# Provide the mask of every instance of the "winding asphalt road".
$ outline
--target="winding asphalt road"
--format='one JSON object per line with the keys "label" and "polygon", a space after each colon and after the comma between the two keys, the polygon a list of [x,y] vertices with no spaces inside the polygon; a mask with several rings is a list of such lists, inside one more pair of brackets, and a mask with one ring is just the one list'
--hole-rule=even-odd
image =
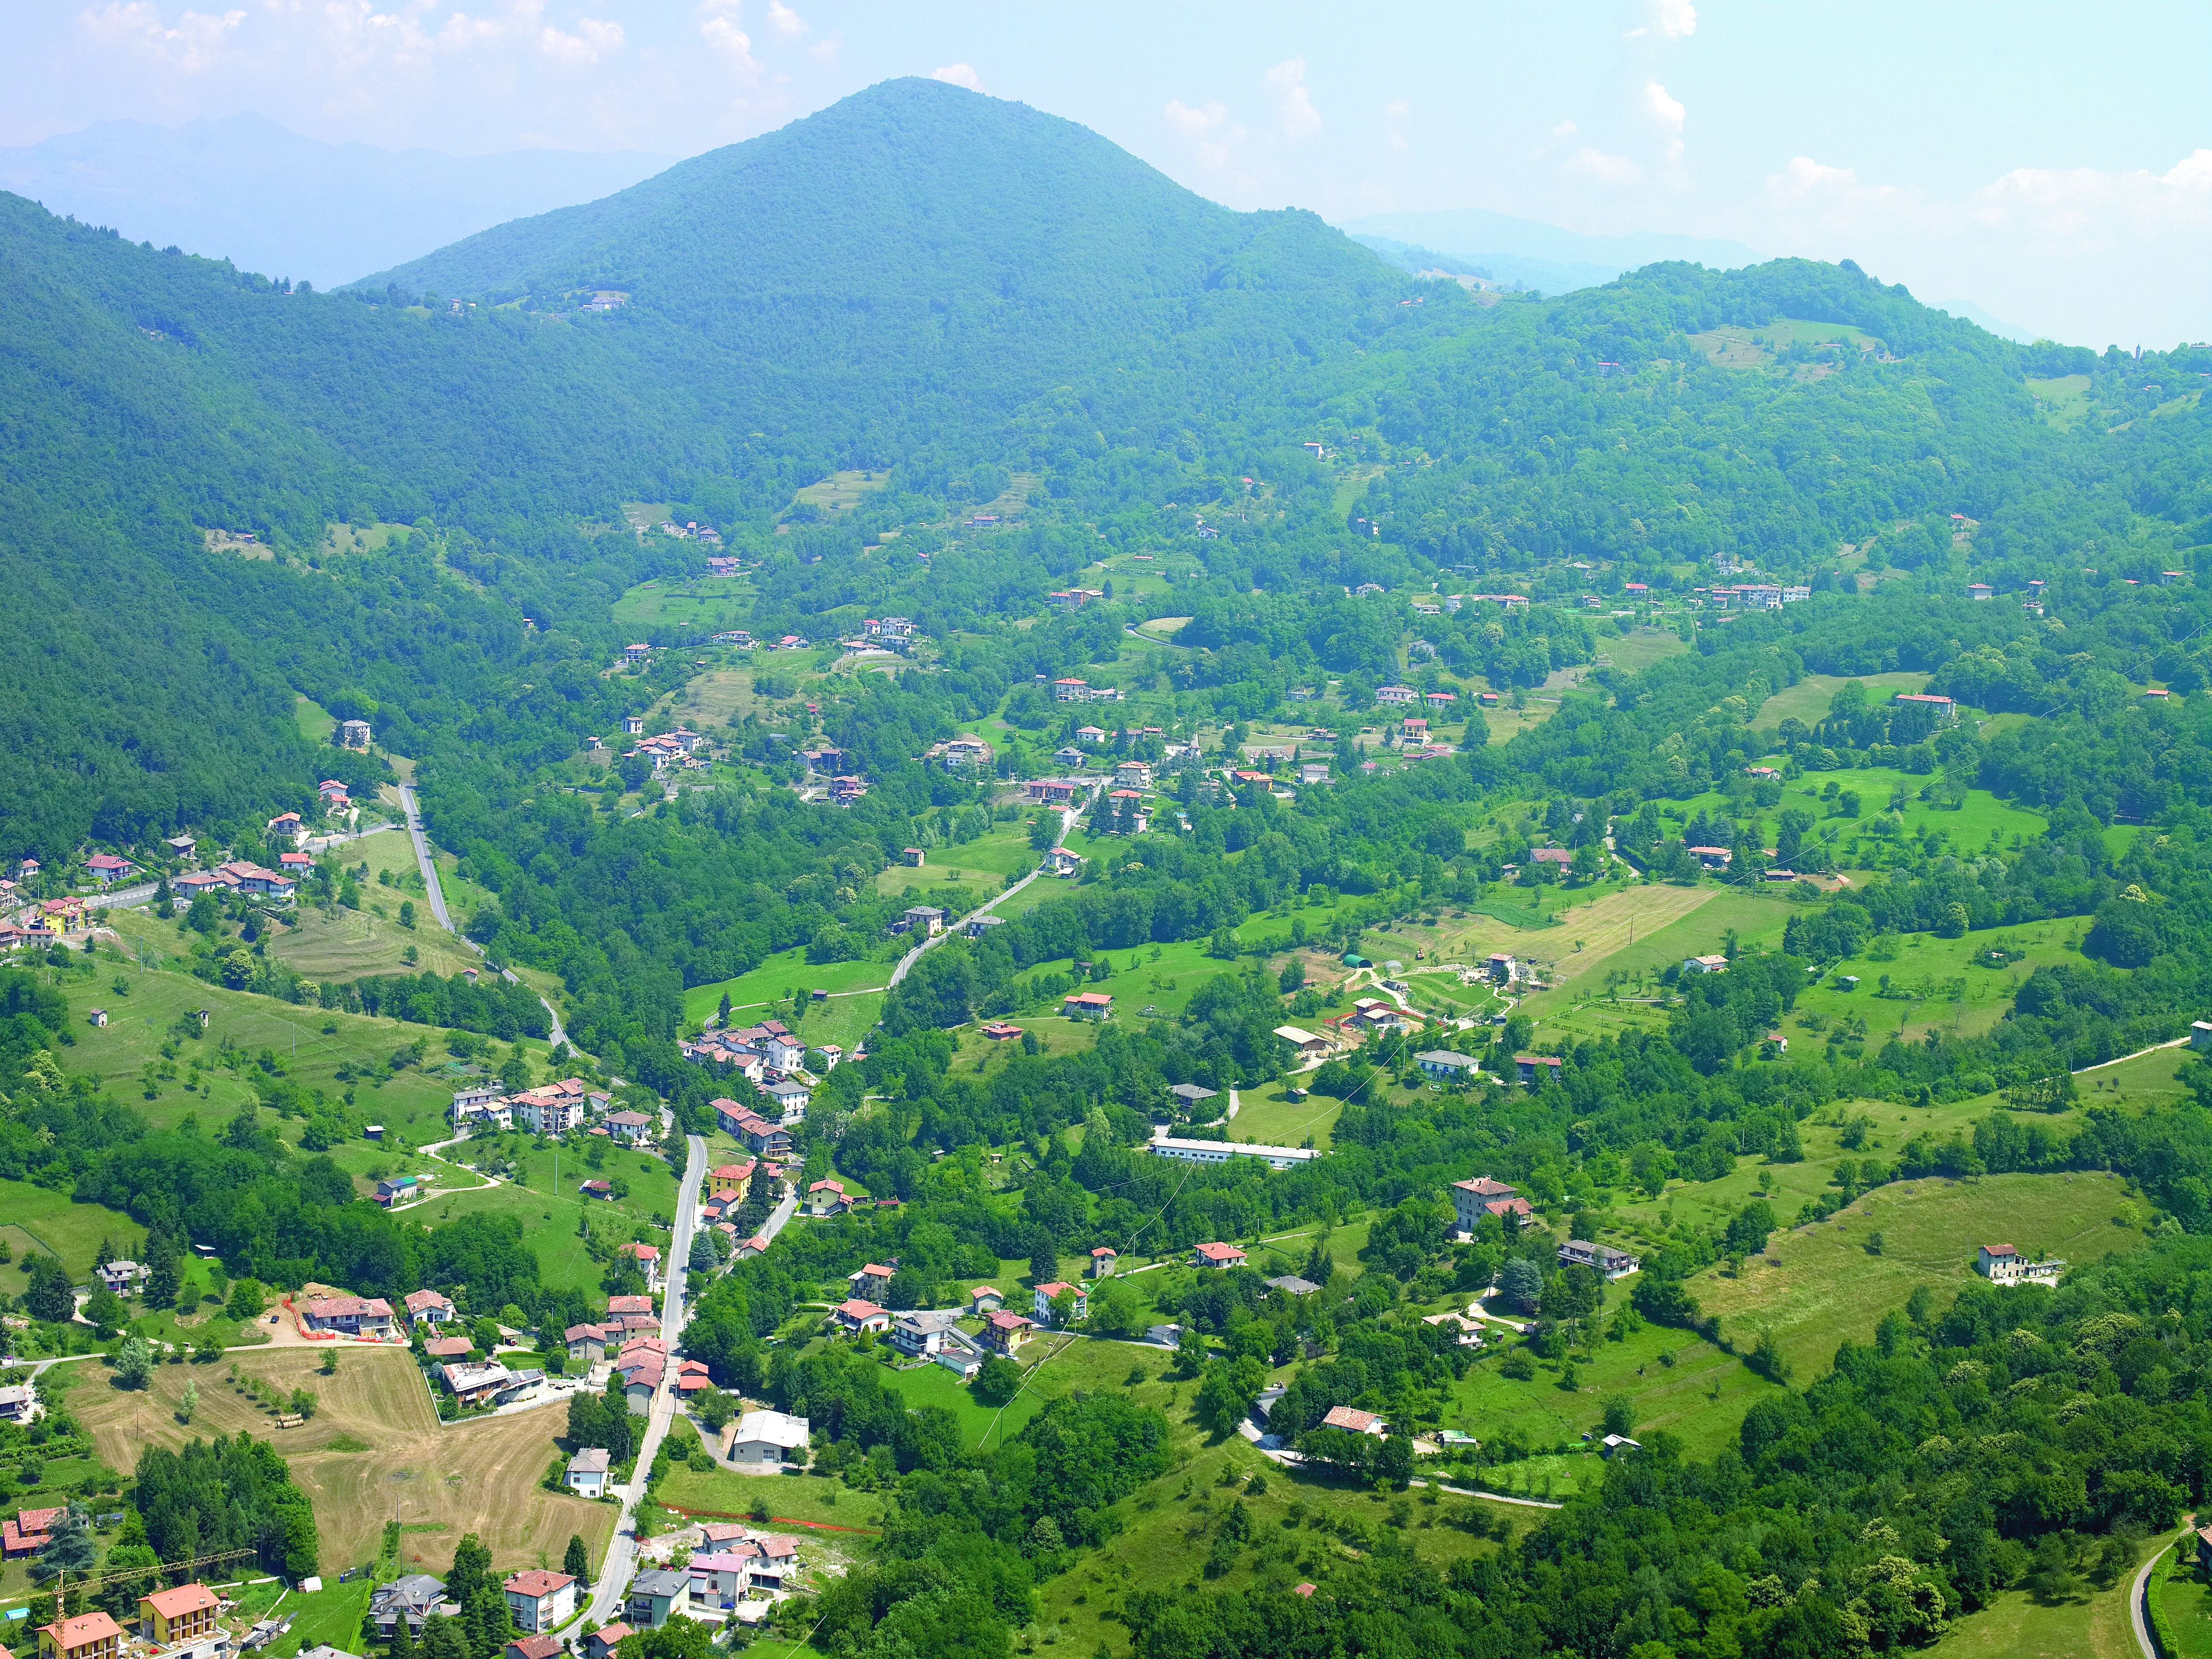
{"label": "winding asphalt road", "polygon": [[585,1625],[588,1627],[611,1623],[620,1609],[636,1564],[635,1516],[653,1463],[677,1410],[676,1370],[672,1362],[684,1321],[684,1299],[689,1253],[697,1219],[698,1190],[706,1173],[707,1147],[702,1136],[687,1136],[688,1156],[670,1248],[664,1293],[661,1336],[672,1358],[653,1399],[630,1483],[622,1492],[622,1512],[595,1581]]}
{"label": "winding asphalt road", "polygon": [[[931,936],[915,945],[900,959],[890,975],[886,988],[898,986],[926,950],[944,939],[954,937],[952,929]],[[991,912],[995,906],[1039,878],[1044,873],[1040,867],[983,903],[961,920],[963,923]],[[1077,811],[1072,807],[1063,810],[1061,828],[1053,844],[1056,847],[1062,844],[1076,823]]]}
{"label": "winding asphalt road", "polygon": [[[427,900],[434,918],[442,929],[460,937],[453,925],[442,892],[439,875],[422,826],[418,803],[411,787],[402,785],[398,791],[406,818],[406,825],[425,885]],[[541,994],[538,999],[548,1012],[550,1021],[549,1042],[556,1048],[569,1041],[556,1006]],[[521,982],[512,969],[501,969],[501,976],[513,984]],[[465,940],[472,950],[483,951],[473,940]]]}

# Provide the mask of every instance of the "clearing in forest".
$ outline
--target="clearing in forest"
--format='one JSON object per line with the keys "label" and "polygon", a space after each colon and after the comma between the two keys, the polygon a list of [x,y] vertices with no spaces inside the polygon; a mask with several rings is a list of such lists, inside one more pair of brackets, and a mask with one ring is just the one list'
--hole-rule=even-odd
{"label": "clearing in forest", "polygon": [[2056,1256],[2078,1266],[2137,1244],[2142,1238],[2120,1178],[2100,1171],[2059,1175],[2009,1174],[1954,1180],[1938,1176],[1882,1185],[1826,1221],[1779,1231],[1769,1240],[1767,1256],[1751,1258],[1737,1279],[1716,1267],[1693,1278],[1690,1287],[1705,1312],[1722,1318],[1742,1350],[1757,1327],[1769,1327],[1799,1376],[1808,1379],[1826,1370],[1840,1340],[1868,1341],[1882,1314],[1903,1304],[1915,1285],[1924,1283],[1944,1294],[1938,1304],[1972,1279],[1978,1245],[2008,1242],[2039,1256]]}

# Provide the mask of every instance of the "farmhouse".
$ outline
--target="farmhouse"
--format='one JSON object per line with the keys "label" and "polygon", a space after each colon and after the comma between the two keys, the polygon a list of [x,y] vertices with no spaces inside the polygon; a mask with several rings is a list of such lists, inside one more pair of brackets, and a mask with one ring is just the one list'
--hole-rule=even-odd
{"label": "farmhouse", "polygon": [[1515,1062],[1518,1081],[1525,1085],[1534,1085],[1545,1080],[1556,1081],[1563,1073],[1563,1060],[1557,1056],[1534,1055],[1516,1055]]}
{"label": "farmhouse", "polygon": [[1980,1245],[1978,1254],[1975,1270],[1995,1284],[2010,1285],[2030,1283],[2055,1285],[2065,1263],[2062,1261],[2030,1261],[2010,1243]]}
{"label": "farmhouse", "polygon": [[1957,705],[1949,696],[1922,693],[1898,692],[1893,698],[1893,704],[1902,707],[1927,708],[1940,722],[1955,721],[1957,715]]}
{"label": "farmhouse", "polygon": [[1273,1035],[1290,1044],[1302,1059],[1310,1060],[1324,1058],[1328,1053],[1331,1046],[1327,1038],[1293,1025],[1274,1028]]}
{"label": "farmhouse", "polygon": [[1093,992],[1084,992],[1063,998],[1062,1012],[1071,1018],[1104,1020],[1111,1016],[1114,1000],[1110,994]]}
{"label": "farmhouse", "polygon": [[1218,1242],[1208,1242],[1194,1246],[1190,1266],[1222,1270],[1244,1264],[1247,1254],[1234,1245]]}
{"label": "farmhouse", "polygon": [[1723,954],[1711,953],[1685,959],[1680,965],[1680,970],[1683,975],[1717,973],[1727,971],[1728,958]]}
{"label": "farmhouse", "polygon": [[1491,1204],[1516,1199],[1516,1188],[1485,1176],[1453,1183],[1452,1194],[1459,1231],[1472,1233]]}

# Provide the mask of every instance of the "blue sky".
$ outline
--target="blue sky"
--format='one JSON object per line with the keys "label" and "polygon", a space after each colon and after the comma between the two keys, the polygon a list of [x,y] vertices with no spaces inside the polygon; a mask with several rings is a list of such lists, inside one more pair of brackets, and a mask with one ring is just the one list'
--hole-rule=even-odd
{"label": "blue sky", "polygon": [[1847,258],[1935,302],[1967,301],[2033,331],[2090,345],[2212,338],[2212,108],[2200,82],[2212,55],[2212,6],[1866,0],[1852,7],[1729,0],[1623,0],[1565,5],[1123,4],[1120,6],[624,0],[100,0],[17,10],[17,75],[0,123],[0,144],[22,144],[118,116],[170,123],[253,109],[313,137],[477,154],[527,146],[687,155],[767,131],[885,77],[931,73],[1083,122],[1199,192],[1237,208],[1302,205],[1337,221],[1387,210],[1482,207],[1590,232],[1667,231],[1735,239],[1765,252]]}

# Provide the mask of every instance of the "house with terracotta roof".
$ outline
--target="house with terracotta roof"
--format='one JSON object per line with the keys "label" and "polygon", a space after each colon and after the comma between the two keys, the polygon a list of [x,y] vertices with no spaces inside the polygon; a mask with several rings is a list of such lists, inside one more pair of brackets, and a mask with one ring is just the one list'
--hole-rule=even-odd
{"label": "house with terracotta roof", "polygon": [[726,1164],[713,1170],[709,1176],[709,1194],[712,1199],[741,1199],[757,1163],[757,1159],[748,1159],[742,1163]]}
{"label": "house with terracotta roof", "polygon": [[434,1331],[437,1325],[457,1318],[457,1310],[453,1300],[436,1291],[426,1288],[411,1292],[403,1299],[410,1328]]}
{"label": "house with terracotta roof", "polygon": [[554,1659],[564,1651],[564,1645],[557,1636],[548,1633],[520,1635],[505,1644],[501,1652],[500,1659]]}
{"label": "house with terracotta roof", "polygon": [[1100,1246],[1091,1250],[1091,1276],[1095,1279],[1103,1279],[1112,1275],[1118,1261],[1118,1254],[1112,1247]]}
{"label": "house with terracotta roof", "polygon": [[854,1206],[854,1200],[847,1193],[842,1182],[833,1178],[826,1178],[810,1184],[806,1197],[806,1207],[809,1214],[817,1217],[844,1214]]}
{"label": "house with terracotta roof", "polygon": [[1080,1320],[1087,1316],[1087,1292],[1081,1285],[1054,1281],[1036,1285],[1033,1291],[1033,1316],[1037,1325],[1048,1329],[1055,1324],[1054,1302],[1065,1292],[1073,1297],[1073,1319]]}
{"label": "house with terracotta roof", "polygon": [[576,1579],[567,1574],[536,1569],[518,1572],[504,1581],[502,1590],[517,1628],[532,1634],[551,1631],[567,1621],[575,1610],[578,1587]]}
{"label": "house with terracotta roof", "polygon": [[988,1285],[973,1287],[969,1294],[969,1306],[971,1313],[981,1316],[997,1310],[1004,1306],[1004,1297],[996,1288]]}
{"label": "house with terracotta roof", "polygon": [[1388,1422],[1376,1413],[1341,1405],[1330,1408],[1319,1425],[1380,1437],[1387,1436]]}
{"label": "house with terracotta roof", "polygon": [[34,1553],[49,1543],[52,1527],[67,1511],[63,1506],[18,1511],[14,1517],[0,1522],[0,1542],[4,1542],[4,1557],[10,1559]]}
{"label": "house with terracotta roof", "polygon": [[633,1633],[632,1627],[626,1623],[618,1621],[604,1626],[586,1638],[586,1659],[611,1659],[621,1642]]}
{"label": "house with terracotta roof", "polygon": [[830,1318],[841,1330],[854,1334],[888,1330],[891,1318],[888,1311],[877,1304],[855,1297],[847,1299],[832,1310]]}
{"label": "house with terracotta roof", "polygon": [[616,1255],[629,1257],[636,1261],[649,1290],[658,1290],[661,1285],[663,1276],[663,1262],[660,1249],[656,1245],[637,1242],[629,1242],[617,1248]]}
{"label": "house with terracotta roof", "polygon": [[1244,1264],[1247,1254],[1234,1245],[1218,1242],[1197,1243],[1193,1249],[1191,1266],[1221,1270]]}
{"label": "house with terracotta roof", "polygon": [[329,1297],[313,1299],[301,1307],[301,1314],[312,1331],[386,1338],[392,1334],[393,1312],[389,1304],[381,1297]]}
{"label": "house with terracotta roof", "polygon": [[112,1617],[104,1611],[96,1611],[57,1620],[39,1629],[39,1659],[118,1659],[125,1634]]}
{"label": "house with terracotta roof", "polygon": [[1032,1335],[1036,1328],[1035,1322],[1001,1308],[988,1316],[982,1334],[986,1344],[1001,1353],[1011,1356]]}
{"label": "house with terracotta roof", "polygon": [[191,1643],[215,1632],[221,1599],[204,1583],[192,1583],[144,1595],[137,1601],[140,1638],[161,1648]]}
{"label": "house with terracotta roof", "polygon": [[1062,1012],[1071,1018],[1103,1020],[1111,1017],[1114,999],[1110,994],[1093,992],[1083,992],[1063,998]]}
{"label": "house with terracotta roof", "polygon": [[1453,1183],[1452,1194],[1459,1231],[1472,1233],[1484,1214],[1491,1212],[1486,1206],[1495,1201],[1510,1199],[1516,1195],[1516,1189],[1510,1185],[1483,1176]]}
{"label": "house with terracotta roof", "polygon": [[847,1277],[855,1296],[868,1297],[886,1295],[896,1270],[892,1267],[873,1262],[866,1264]]}

